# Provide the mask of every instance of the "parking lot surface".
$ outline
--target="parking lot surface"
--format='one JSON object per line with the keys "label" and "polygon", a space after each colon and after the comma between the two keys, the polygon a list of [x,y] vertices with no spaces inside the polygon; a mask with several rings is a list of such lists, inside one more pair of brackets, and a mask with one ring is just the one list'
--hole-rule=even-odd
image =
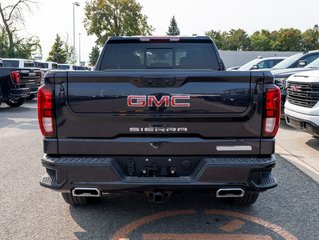
{"label": "parking lot surface", "polygon": [[[277,156],[278,163],[274,173],[278,180],[279,186],[262,194],[256,204],[248,208],[230,206],[215,199],[212,194],[200,193],[181,193],[173,195],[168,202],[158,205],[150,204],[143,194],[120,194],[95,201],[91,206],[77,208],[71,207],[64,203],[60,194],[39,186],[39,179],[45,173],[40,160],[43,153],[42,146],[42,137],[38,129],[37,120],[36,101],[32,101],[19,108],[8,108],[4,105],[0,107],[0,190],[1,194],[0,203],[0,239],[143,239],[147,240],[156,239],[168,240],[181,239],[246,239],[292,239],[319,240],[319,184],[287,161],[283,157]],[[290,129],[282,123],[282,129],[276,142],[288,152],[292,153],[306,162],[310,159],[316,161],[317,148],[318,141],[307,134]],[[289,133],[286,140],[289,144],[285,142],[285,131]]]}

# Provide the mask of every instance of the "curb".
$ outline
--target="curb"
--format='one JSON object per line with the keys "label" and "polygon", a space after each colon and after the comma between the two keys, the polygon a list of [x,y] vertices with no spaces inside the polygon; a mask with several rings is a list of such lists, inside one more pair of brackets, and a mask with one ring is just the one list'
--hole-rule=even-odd
{"label": "curb", "polygon": [[276,149],[275,153],[278,154],[291,163],[303,172],[309,176],[315,181],[318,183],[319,183],[319,171],[318,171],[310,165],[306,163],[300,159],[296,157],[292,154],[277,144],[276,145]]}

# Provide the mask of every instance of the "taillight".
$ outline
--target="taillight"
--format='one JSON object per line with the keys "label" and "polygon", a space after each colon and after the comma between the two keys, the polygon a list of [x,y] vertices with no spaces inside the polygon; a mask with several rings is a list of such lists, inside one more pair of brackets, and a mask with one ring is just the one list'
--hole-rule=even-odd
{"label": "taillight", "polygon": [[279,126],[280,122],[281,102],[281,98],[280,89],[276,86],[271,87],[273,88],[269,88],[265,90],[265,109],[264,118],[263,135],[266,137],[274,137],[277,133]]}
{"label": "taillight", "polygon": [[20,82],[20,73],[16,71],[12,71],[11,74],[11,78],[13,82],[13,83],[18,85]]}
{"label": "taillight", "polygon": [[43,136],[48,137],[52,137],[55,135],[54,126],[53,104],[53,98],[52,91],[45,85],[44,85],[39,88],[38,93],[38,119],[40,128],[43,135]]}

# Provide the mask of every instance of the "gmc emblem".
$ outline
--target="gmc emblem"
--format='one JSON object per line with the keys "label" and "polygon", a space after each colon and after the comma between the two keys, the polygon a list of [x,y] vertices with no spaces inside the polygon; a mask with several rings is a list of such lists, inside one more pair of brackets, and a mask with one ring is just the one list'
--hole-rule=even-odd
{"label": "gmc emblem", "polygon": [[156,107],[160,107],[164,105],[166,107],[190,107],[190,103],[184,100],[190,100],[190,96],[181,95],[169,96],[163,96],[159,99],[156,98],[156,96],[150,95],[151,96],[139,95],[131,95],[127,97],[127,105],[130,107],[150,107],[154,106]]}
{"label": "gmc emblem", "polygon": [[299,91],[303,88],[300,86],[292,85],[294,86],[290,86],[289,89],[292,91]]}

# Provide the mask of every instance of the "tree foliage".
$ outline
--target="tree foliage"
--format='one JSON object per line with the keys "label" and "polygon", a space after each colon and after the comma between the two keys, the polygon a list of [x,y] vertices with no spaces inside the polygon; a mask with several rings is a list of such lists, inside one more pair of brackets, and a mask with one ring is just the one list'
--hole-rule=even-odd
{"label": "tree foliage", "polygon": [[170,24],[168,30],[167,35],[175,36],[180,35],[180,31],[176,20],[175,17],[176,16],[173,16],[170,22]]}
{"label": "tree foliage", "polygon": [[40,42],[38,38],[34,36],[27,38],[22,38],[18,36],[19,27],[24,25],[24,18],[23,13],[27,11],[31,11],[33,6],[35,5],[35,2],[31,0],[16,0],[12,1],[6,5],[0,2],[0,23],[2,23],[0,26],[1,35],[0,52],[2,57],[31,58],[32,53],[36,51],[41,51]]}
{"label": "tree foliage", "polygon": [[222,50],[239,50],[262,51],[297,51],[312,50],[319,49],[319,28],[316,24],[313,28],[308,29],[302,33],[299,29],[291,28],[283,28],[276,31],[271,32],[267,30],[263,29],[255,32],[249,36],[244,30],[240,29],[233,29],[227,32],[225,30],[224,32],[211,30],[205,33],[209,36],[215,41],[218,48]]}
{"label": "tree foliage", "polygon": [[47,61],[57,62],[58,63],[62,63],[75,64],[77,60],[76,58],[75,50],[73,46],[69,45],[68,41],[68,37],[66,41],[64,41],[62,40],[60,35],[58,34],[57,33],[56,38],[51,48],[51,50],[47,59]]}
{"label": "tree foliage", "polygon": [[89,56],[89,62],[90,66],[95,66],[97,61],[100,54],[99,48],[98,46],[94,46],[91,51],[91,52]]}
{"label": "tree foliage", "polygon": [[312,28],[308,29],[304,32],[303,32],[301,36],[302,40],[302,46],[303,50],[308,50],[319,49],[319,32],[318,25],[316,25]]}
{"label": "tree foliage", "polygon": [[50,61],[60,63],[65,63],[67,62],[68,54],[65,48],[65,44],[61,39],[61,38],[58,33],[56,36],[56,38],[54,44],[53,43],[50,53],[49,51],[49,56],[47,59],[47,61]]}
{"label": "tree foliage", "polygon": [[100,47],[104,44],[108,37],[113,36],[121,36],[144,35],[151,35],[153,28],[148,24],[146,15],[142,14],[142,6],[135,0],[91,0],[86,2],[85,9],[85,15],[84,24],[87,31],[89,35],[96,35],[97,39],[97,43]]}
{"label": "tree foliage", "polygon": [[14,51],[14,52],[11,51],[10,46],[9,39],[7,33],[4,28],[0,26],[0,57],[5,58],[19,58],[30,59],[32,58],[32,54],[36,52],[41,55],[41,47],[39,38],[36,37],[20,38],[15,34],[13,35]]}

